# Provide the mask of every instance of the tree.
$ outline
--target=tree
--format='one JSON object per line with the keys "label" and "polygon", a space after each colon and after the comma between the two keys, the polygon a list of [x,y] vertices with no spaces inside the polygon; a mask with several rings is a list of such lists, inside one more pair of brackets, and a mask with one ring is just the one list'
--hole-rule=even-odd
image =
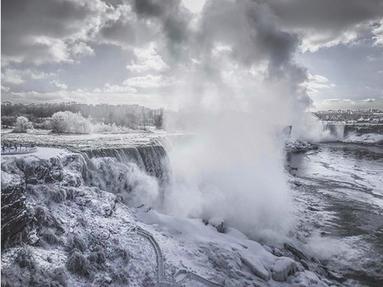
{"label": "tree", "polygon": [[13,131],[13,132],[20,133],[26,133],[28,129],[29,129],[33,128],[32,124],[27,118],[23,116],[19,116],[18,118],[17,116],[15,127]]}
{"label": "tree", "polygon": [[53,114],[51,123],[52,127],[52,131],[55,133],[63,133],[84,134],[89,134],[91,131],[91,124],[89,120],[85,118],[79,113],[73,113],[69,111],[59,112]]}

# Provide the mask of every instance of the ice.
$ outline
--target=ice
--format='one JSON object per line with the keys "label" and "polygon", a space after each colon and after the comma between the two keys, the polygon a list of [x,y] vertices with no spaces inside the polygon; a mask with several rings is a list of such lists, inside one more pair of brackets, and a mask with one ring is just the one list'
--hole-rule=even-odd
{"label": "ice", "polygon": [[1,157],[7,158],[11,157],[22,158],[29,157],[31,156],[36,158],[45,159],[49,159],[54,157],[61,156],[60,157],[68,154],[68,151],[64,149],[55,148],[41,147],[37,147],[33,152],[25,154],[15,154],[9,155],[5,154]]}
{"label": "ice", "polygon": [[[138,169],[121,169],[124,163],[105,158],[86,159],[82,153],[73,153],[64,149],[39,147],[35,154],[27,155],[5,156],[2,160],[2,183],[14,182],[24,188],[21,179],[28,178],[28,183],[25,192],[28,213],[35,218],[34,224],[28,227],[29,237],[24,240],[24,248],[18,245],[5,248],[2,254],[2,264],[3,278],[4,282],[20,282],[20,286],[28,285],[29,278],[33,278],[35,284],[42,285],[63,280],[69,286],[83,286],[108,284],[112,286],[139,286],[167,284],[172,287],[178,281],[186,286],[284,286],[270,278],[272,273],[277,280],[286,280],[287,276],[302,282],[308,282],[306,286],[320,286],[321,276],[313,285],[312,274],[294,269],[301,263],[292,260],[283,259],[273,254],[274,247],[265,245],[250,239],[239,231],[231,227],[224,228],[226,233],[219,233],[213,225],[204,223],[200,218],[184,218],[164,214],[146,201],[146,205],[138,207],[134,204],[136,199],[129,196],[124,199],[120,197],[123,190],[118,191],[118,176],[112,178],[100,170],[98,181],[114,182],[116,189],[105,190],[106,184],[96,184],[85,176],[89,171],[90,163],[110,162],[109,170],[122,175],[131,172],[131,176],[126,178],[126,185],[133,185],[128,188],[133,194],[138,180],[151,182],[154,178],[144,174]],[[18,263],[14,259],[19,254],[27,254],[27,260],[33,268],[25,267],[22,273]],[[73,271],[77,261],[86,263],[86,268],[79,274]],[[145,192],[141,189],[136,189],[136,197]],[[25,174],[27,170],[33,176],[33,180]],[[70,258],[76,258],[81,261],[76,260],[69,264]],[[157,276],[160,269],[163,275]],[[159,269],[160,262],[164,268]]]}
{"label": "ice", "polygon": [[286,281],[289,276],[293,275],[298,271],[298,267],[296,262],[290,258],[286,257],[279,257],[275,262],[272,267],[272,278],[277,281]]}
{"label": "ice", "polygon": [[343,142],[350,143],[361,143],[376,144],[383,143],[383,134],[376,134],[372,133],[362,134],[359,135],[354,133],[351,133],[343,139]]}
{"label": "ice", "polygon": [[[321,143],[318,150],[291,156],[289,163],[291,170],[293,187],[295,191],[297,217],[300,222],[296,227],[299,238],[307,244],[307,248],[315,258],[322,259],[337,277],[340,273],[349,278],[344,285],[351,286],[366,285],[370,282],[382,280],[381,272],[382,256],[379,245],[381,235],[383,182],[381,175],[383,170],[382,159],[383,152],[381,146],[338,142],[336,143]],[[355,274],[359,274],[358,280],[354,279]]]}
{"label": "ice", "polygon": [[270,273],[264,266],[257,257],[254,256],[245,252],[241,252],[241,259],[244,264],[245,265],[250,269],[253,274],[257,276],[266,281],[270,279]]}

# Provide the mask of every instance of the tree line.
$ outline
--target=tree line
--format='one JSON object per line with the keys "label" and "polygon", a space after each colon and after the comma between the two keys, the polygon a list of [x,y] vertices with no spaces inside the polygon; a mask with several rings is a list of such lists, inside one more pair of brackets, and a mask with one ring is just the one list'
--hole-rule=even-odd
{"label": "tree line", "polygon": [[116,105],[100,104],[90,105],[71,102],[67,103],[43,103],[25,104],[5,102],[6,103],[2,103],[1,110],[2,117],[1,118],[3,126],[14,126],[16,122],[16,118],[20,116],[26,117],[35,124],[42,124],[47,118],[51,118],[54,113],[68,111],[75,113],[79,113],[86,118],[90,118],[95,121],[107,124],[114,124],[120,126],[128,127],[133,129],[142,128],[148,126],[155,126],[158,128],[162,128],[163,122],[163,109],[152,109],[137,105]]}

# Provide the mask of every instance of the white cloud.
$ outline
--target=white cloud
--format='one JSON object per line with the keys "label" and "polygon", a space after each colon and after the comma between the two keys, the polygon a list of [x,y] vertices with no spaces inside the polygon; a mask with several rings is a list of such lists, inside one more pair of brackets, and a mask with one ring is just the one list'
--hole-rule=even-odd
{"label": "white cloud", "polygon": [[110,10],[104,16],[96,34],[96,38],[98,42],[104,43],[117,46],[123,49],[130,49],[138,46],[142,46],[153,40],[160,32],[160,26],[154,21],[146,21],[145,19],[137,17],[136,13],[132,9],[131,5],[126,1]]}
{"label": "white cloud", "polygon": [[107,15],[108,7],[102,0],[85,1],[81,0],[76,1],[70,0],[53,0],[49,1],[37,0],[14,0],[2,2],[2,9],[7,12],[2,14],[2,56],[6,63],[17,62],[40,64],[51,63],[72,62],[74,57],[81,55],[87,55],[91,53],[91,49],[85,42],[90,42],[98,30],[103,18]]}
{"label": "white cloud", "polygon": [[86,43],[82,42],[77,42],[79,43],[75,43],[72,47],[72,51],[70,52],[74,55],[79,56],[85,56],[94,55],[94,50],[89,46]]}
{"label": "white cloud", "polygon": [[322,90],[333,88],[335,87],[335,84],[331,83],[328,78],[324,76],[316,74],[314,75],[310,73],[309,72],[307,79],[302,85],[303,87],[307,89],[307,93],[312,97],[314,97],[318,95]]}
{"label": "white cloud", "polygon": [[135,48],[134,53],[137,59],[137,60],[132,63],[126,67],[129,71],[139,73],[150,71],[163,71],[168,68],[167,64],[163,61],[161,57],[157,52],[154,44],[152,41],[147,47],[143,48]]}
{"label": "white cloud", "polygon": [[222,43],[216,43],[212,50],[212,55],[216,57],[217,57],[228,54],[232,53],[233,49],[230,45],[220,44]]}
{"label": "white cloud", "polygon": [[55,74],[53,73],[49,73],[38,71],[28,69],[26,70],[25,71],[26,75],[27,75],[33,80],[38,80],[45,79],[49,77],[55,76]]}
{"label": "white cloud", "polygon": [[155,75],[149,74],[145,76],[143,76],[133,77],[128,79],[123,82],[124,85],[135,88],[156,88],[168,86],[175,83],[174,82],[171,78],[169,78],[159,75]]}
{"label": "white cloud", "polygon": [[5,92],[9,92],[10,88],[6,86],[1,85],[1,91]]}
{"label": "white cloud", "polygon": [[54,87],[59,89],[62,90],[67,90],[68,88],[68,86],[64,83],[61,82],[57,80],[52,80],[51,83]]}
{"label": "white cloud", "polygon": [[25,82],[18,70],[10,69],[5,69],[4,73],[2,73],[2,82],[3,82],[15,85],[19,85]]}
{"label": "white cloud", "polygon": [[206,0],[182,0],[182,4],[190,11],[193,13],[200,13],[203,8],[205,4]]}
{"label": "white cloud", "polygon": [[324,32],[316,31],[306,31],[302,33],[302,42],[300,47],[303,52],[309,51],[314,52],[324,47],[331,47],[336,46],[342,44],[347,44],[352,42],[358,38],[359,33],[355,30],[350,30],[339,34],[331,31],[322,31]]}
{"label": "white cloud", "polygon": [[[104,92],[109,93],[137,93],[137,90],[134,88],[124,85],[112,85],[108,83],[106,83],[103,89]],[[96,92],[100,92],[102,90],[96,90]]]}
{"label": "white cloud", "polygon": [[5,67],[3,67],[2,80],[5,84],[6,83],[14,85],[21,85],[29,82],[30,81],[42,80],[53,77],[56,75],[53,73],[48,73],[32,69],[16,69]]}
{"label": "white cloud", "polygon": [[375,45],[379,46],[383,46],[383,19],[377,24],[376,25],[373,30]]}
{"label": "white cloud", "polygon": [[40,64],[51,61],[49,59],[55,62],[71,62],[69,48],[67,44],[63,40],[42,36],[36,37],[31,37],[30,42],[36,47],[41,49],[45,51],[45,55],[31,60],[33,63]]}
{"label": "white cloud", "polygon": [[383,12],[382,0],[349,0],[345,1],[323,0],[290,0],[286,1],[276,0],[267,1],[277,17],[276,20],[285,30],[299,34],[302,40],[301,50],[315,52],[322,47],[332,47],[341,44],[349,44],[362,38],[367,37],[371,37],[372,24],[382,18]]}

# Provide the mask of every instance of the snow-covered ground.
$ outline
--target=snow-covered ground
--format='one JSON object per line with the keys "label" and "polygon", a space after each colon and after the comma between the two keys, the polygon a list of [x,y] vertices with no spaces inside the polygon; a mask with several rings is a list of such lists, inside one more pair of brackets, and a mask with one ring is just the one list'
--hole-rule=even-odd
{"label": "snow-covered ground", "polygon": [[177,218],[162,213],[154,208],[160,191],[158,180],[142,171],[133,163],[122,163],[112,158],[89,159],[82,154],[61,149],[40,147],[32,155],[2,156],[2,193],[12,193],[16,187],[24,194],[28,223],[22,232],[24,236],[6,243],[2,253],[2,285],[7,286],[80,286],[165,286],[335,286],[340,284],[326,279],[331,275],[320,261],[293,247],[294,241],[284,246],[256,242],[235,229],[207,224],[200,219]]}
{"label": "snow-covered ground", "polygon": [[366,144],[364,143],[371,144],[383,144],[383,134],[378,134],[370,133],[358,135],[353,133],[347,135],[342,141],[346,143],[357,143]]}
{"label": "snow-covered ground", "polygon": [[26,155],[42,159],[48,159],[61,156],[68,154],[68,151],[64,149],[53,148],[45,147],[31,148],[25,147],[21,147],[15,150],[11,148],[12,149],[5,149],[5,153],[2,153],[2,157],[5,159],[10,158],[25,158]]}
{"label": "snow-covered ground", "polygon": [[161,133],[145,133],[141,132],[133,133],[126,133],[112,134],[102,133],[82,134],[78,135],[74,134],[53,134],[45,130],[37,132],[21,133],[2,132],[2,141],[23,144],[32,144],[42,146],[50,146],[67,147],[77,149],[111,147],[115,147],[133,145],[143,145],[152,143],[161,136]]}

